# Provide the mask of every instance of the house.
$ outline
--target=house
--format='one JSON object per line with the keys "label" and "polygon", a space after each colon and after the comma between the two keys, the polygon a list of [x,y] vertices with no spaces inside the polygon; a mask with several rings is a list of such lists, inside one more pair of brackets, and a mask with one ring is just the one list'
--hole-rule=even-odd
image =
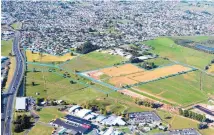
{"label": "house", "polygon": [[21,110],[25,110],[24,111],[27,109],[27,97],[17,97],[16,99],[16,103],[15,108],[17,111]]}

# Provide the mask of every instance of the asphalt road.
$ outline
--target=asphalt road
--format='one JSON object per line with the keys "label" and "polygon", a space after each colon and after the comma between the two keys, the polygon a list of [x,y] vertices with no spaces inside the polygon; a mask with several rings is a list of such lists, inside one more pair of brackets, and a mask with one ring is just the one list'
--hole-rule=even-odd
{"label": "asphalt road", "polygon": [[12,118],[14,99],[15,98],[20,85],[24,75],[24,59],[24,55],[21,51],[19,47],[19,44],[20,32],[16,32],[15,35],[15,37],[13,43],[13,54],[15,55],[16,59],[16,67],[13,78],[10,85],[8,89],[8,93],[10,94],[7,98],[7,102],[5,106],[3,117],[2,126],[3,124],[1,131],[2,129],[3,135],[11,135],[11,130]]}

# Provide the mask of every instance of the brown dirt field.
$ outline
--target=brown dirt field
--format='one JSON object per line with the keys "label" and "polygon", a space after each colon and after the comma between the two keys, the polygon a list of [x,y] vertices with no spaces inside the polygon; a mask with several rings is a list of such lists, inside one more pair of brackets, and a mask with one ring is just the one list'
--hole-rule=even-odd
{"label": "brown dirt field", "polygon": [[181,66],[183,65],[172,65],[174,66],[169,66],[161,68],[156,69],[152,71],[148,71],[133,75],[128,75],[128,77],[133,79],[134,80],[142,82],[152,80],[157,79],[161,77],[164,77],[169,75],[179,73],[177,72],[187,71],[191,69],[192,68]]}
{"label": "brown dirt field", "polygon": [[101,72],[103,72],[103,73],[113,77],[118,76],[130,74],[138,72],[143,72],[144,70],[140,68],[139,68],[136,66],[132,64],[125,64],[125,65],[113,67],[102,69]]}
{"label": "brown dirt field", "polygon": [[181,65],[171,65],[173,66],[169,66],[161,68],[156,69],[152,71],[147,71],[139,72],[131,74],[125,76],[113,77],[109,80],[110,83],[120,87],[122,85],[129,85],[134,84],[138,82],[144,82],[160,78],[160,77],[164,77],[169,75],[179,73],[177,72],[187,71],[191,69],[189,67],[185,67]]}
{"label": "brown dirt field", "polygon": [[134,84],[139,82],[134,80],[133,80],[129,78],[126,76],[121,76],[117,77],[114,77],[109,80],[109,82],[117,87],[120,87],[125,85],[129,85]]}

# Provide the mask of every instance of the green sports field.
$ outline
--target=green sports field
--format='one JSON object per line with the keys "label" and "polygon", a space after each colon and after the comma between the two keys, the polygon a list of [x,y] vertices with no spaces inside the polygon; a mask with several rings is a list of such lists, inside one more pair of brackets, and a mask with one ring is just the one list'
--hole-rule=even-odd
{"label": "green sports field", "polygon": [[[176,103],[183,106],[191,104],[197,102],[205,100],[210,96],[214,94],[213,87],[214,89],[214,77],[209,76],[205,74],[202,74],[198,71],[193,71],[195,72],[190,72],[186,74],[180,75],[157,81],[144,84],[137,86],[138,87],[136,88],[141,90],[141,92],[145,92],[148,94],[150,94],[156,98],[160,100],[165,100],[169,102]],[[202,86],[202,90],[200,90],[200,76],[201,74]]]}
{"label": "green sports field", "polygon": [[144,43],[154,48],[154,50],[152,50],[152,52],[158,54],[162,57],[166,57],[172,60],[174,60],[180,62],[197,67],[197,68],[204,69],[210,62],[214,57],[214,55],[202,52],[192,49],[185,47],[180,46],[175,44],[173,40],[169,38],[163,37],[159,37],[159,38],[152,40],[147,41]]}
{"label": "green sports field", "polygon": [[122,63],[120,62],[127,60],[120,56],[111,55],[106,53],[96,52],[92,52],[78,57],[77,57],[66,63],[61,66],[63,68],[67,70],[72,70],[72,71],[76,70],[80,71],[93,70],[98,68],[102,68],[107,66],[111,66],[118,63]]}

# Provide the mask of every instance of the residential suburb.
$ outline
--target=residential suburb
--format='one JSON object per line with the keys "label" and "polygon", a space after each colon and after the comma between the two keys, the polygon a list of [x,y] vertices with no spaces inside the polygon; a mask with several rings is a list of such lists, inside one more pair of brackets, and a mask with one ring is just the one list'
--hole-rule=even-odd
{"label": "residential suburb", "polygon": [[1,135],[214,135],[214,1],[210,0],[111,0],[47,0],[21,1],[1,0]]}

